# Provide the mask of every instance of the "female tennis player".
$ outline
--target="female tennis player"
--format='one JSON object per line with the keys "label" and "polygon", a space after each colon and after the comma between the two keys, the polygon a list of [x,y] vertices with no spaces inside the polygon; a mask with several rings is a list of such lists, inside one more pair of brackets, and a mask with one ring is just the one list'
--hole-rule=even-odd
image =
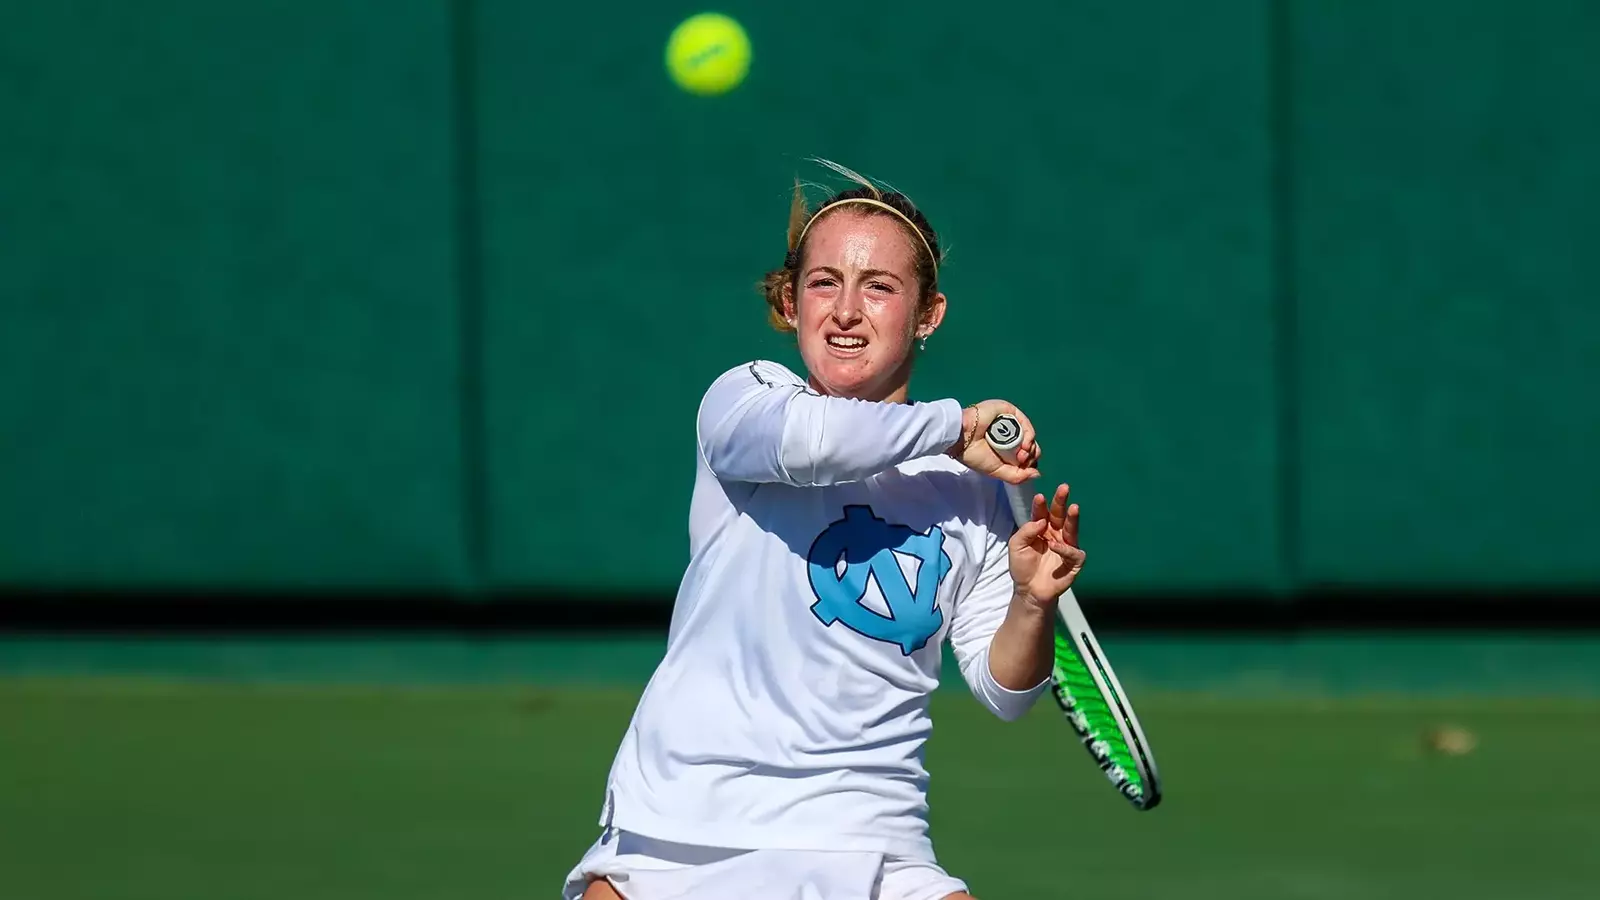
{"label": "female tennis player", "polygon": [[[1036,477],[1040,450],[1026,416],[1002,400],[911,402],[907,393],[916,347],[939,329],[948,302],[938,288],[938,236],[910,200],[829,163],[859,184],[810,211],[797,184],[784,265],[767,276],[764,289],[775,325],[796,334],[805,378],[769,360],[737,364],[710,384],[697,411],[698,464],[689,517],[691,557],[676,599],[665,656],[647,685],[615,757],[607,783],[599,837],[567,878],[565,900],[970,900],[966,884],[939,868],[929,835],[923,746],[930,733],[928,698],[939,682],[942,641],[948,640],[973,696],[1002,720],[1021,716],[1045,690],[1051,666],[1054,606],[1084,565],[1077,543],[1078,509],[1062,484],[1050,502],[1035,496],[1032,522],[1014,529],[1002,485]],[[999,457],[982,435],[1002,412],[1018,416],[1024,437],[1013,464]]]}

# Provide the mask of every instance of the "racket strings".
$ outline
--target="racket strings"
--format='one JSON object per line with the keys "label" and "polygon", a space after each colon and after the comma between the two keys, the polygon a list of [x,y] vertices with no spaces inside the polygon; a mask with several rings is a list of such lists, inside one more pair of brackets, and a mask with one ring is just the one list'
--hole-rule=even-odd
{"label": "racket strings", "polygon": [[1054,678],[1056,699],[1085,744],[1113,781],[1127,780],[1142,790],[1143,785],[1135,755],[1124,739],[1117,715],[1102,696],[1088,665],[1080,656],[1069,638],[1058,631],[1055,640]]}

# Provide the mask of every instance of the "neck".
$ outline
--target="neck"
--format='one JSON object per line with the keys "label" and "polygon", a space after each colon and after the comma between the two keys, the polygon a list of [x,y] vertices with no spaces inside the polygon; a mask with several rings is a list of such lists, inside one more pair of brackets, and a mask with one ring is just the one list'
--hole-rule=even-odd
{"label": "neck", "polygon": [[807,381],[813,390],[824,396],[837,396],[873,402],[909,403],[909,384],[914,358],[909,354],[890,375],[877,384],[868,386],[861,390],[849,393],[832,391],[818,381],[814,375],[807,373]]}

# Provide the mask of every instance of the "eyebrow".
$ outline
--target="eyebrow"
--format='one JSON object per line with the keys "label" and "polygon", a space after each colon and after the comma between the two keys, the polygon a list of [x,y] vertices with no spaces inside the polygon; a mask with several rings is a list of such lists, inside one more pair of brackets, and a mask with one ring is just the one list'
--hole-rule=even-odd
{"label": "eyebrow", "polygon": [[[864,278],[887,277],[904,284],[905,280],[900,275],[888,270],[876,268],[862,270],[861,274]],[[825,272],[843,280],[843,273],[837,268],[826,265],[817,265],[807,270],[807,275],[817,272]]]}

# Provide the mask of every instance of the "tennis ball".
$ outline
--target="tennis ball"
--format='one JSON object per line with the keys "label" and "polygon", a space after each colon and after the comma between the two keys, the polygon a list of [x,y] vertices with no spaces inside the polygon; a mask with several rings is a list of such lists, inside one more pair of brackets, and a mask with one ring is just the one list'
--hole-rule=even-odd
{"label": "tennis ball", "polygon": [[670,34],[666,48],[666,66],[674,82],[682,89],[698,95],[713,95],[727,92],[738,86],[747,74],[751,59],[751,46],[747,35],[740,23],[725,15],[707,12],[692,16],[680,23]]}

